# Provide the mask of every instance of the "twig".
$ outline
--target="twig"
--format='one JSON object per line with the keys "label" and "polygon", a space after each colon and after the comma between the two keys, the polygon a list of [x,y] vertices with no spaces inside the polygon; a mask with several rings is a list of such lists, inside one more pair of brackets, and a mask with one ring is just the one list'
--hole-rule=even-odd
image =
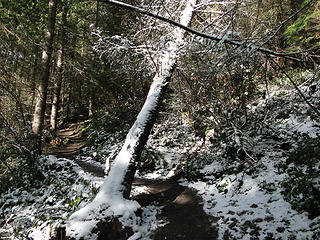
{"label": "twig", "polygon": [[304,100],[316,114],[320,117],[320,112],[311,104],[307,98],[302,92],[294,81],[285,70],[284,71],[282,67],[281,69],[281,67],[277,62],[272,59],[271,60],[285,75],[289,80],[294,87],[298,92],[300,95]]}
{"label": "twig", "polygon": [[17,149],[21,152],[27,154],[29,157],[33,155],[32,154],[30,150],[24,146],[14,141],[9,139],[2,136],[0,136],[0,141],[2,141],[11,145]]}
{"label": "twig", "polygon": [[269,96],[269,92],[268,79],[268,75],[267,77],[268,73],[268,60],[269,62],[268,57],[268,55],[266,55],[265,70],[265,76],[264,76],[266,91],[266,97]]}
{"label": "twig", "polygon": [[7,168],[12,174],[14,174],[13,170],[11,168],[8,164],[3,158],[2,156],[1,159],[0,157],[1,161]]}
{"label": "twig", "polygon": [[177,22],[173,20],[150,12],[141,8],[133,6],[129,4],[124,3],[120,1],[112,0],[102,0],[100,1],[104,3],[113,5],[127,9],[138,12],[145,15],[155,18],[168,23],[172,25],[183,29],[186,31],[204,38],[210,39],[219,42],[227,43],[238,46],[238,47],[242,47],[246,48],[249,52],[254,51],[258,51],[267,54],[279,57],[282,57],[291,60],[299,62],[303,61],[302,60],[294,57],[292,57],[287,53],[281,53],[268,49],[267,49],[255,44],[248,44],[247,42],[243,41],[238,41],[231,39],[218,37],[207,33],[201,32]]}

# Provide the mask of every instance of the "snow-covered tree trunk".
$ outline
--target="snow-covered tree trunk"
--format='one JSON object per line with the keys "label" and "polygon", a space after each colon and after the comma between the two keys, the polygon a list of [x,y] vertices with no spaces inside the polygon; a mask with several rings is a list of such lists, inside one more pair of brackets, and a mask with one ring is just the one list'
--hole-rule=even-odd
{"label": "snow-covered tree trunk", "polygon": [[[185,29],[177,28],[172,33],[172,40],[168,43],[168,47],[163,52],[161,59],[161,66],[159,72],[155,75],[145,102],[135,122],[128,133],[124,144],[120,152],[117,156],[105,181],[101,187],[100,191],[92,202],[72,215],[67,226],[67,235],[77,238],[83,237],[89,231],[83,231],[82,226],[86,226],[88,230],[93,229],[98,217],[98,214],[107,216],[111,214],[115,216],[120,215],[124,215],[136,210],[139,206],[139,204],[124,198],[129,198],[132,182],[139,163],[141,153],[144,147],[156,118],[158,111],[163,99],[167,87],[170,81],[178,59],[180,50],[184,44]],[[190,24],[192,17],[196,0],[188,0],[184,9],[181,14],[180,21],[181,24],[187,26]]]}

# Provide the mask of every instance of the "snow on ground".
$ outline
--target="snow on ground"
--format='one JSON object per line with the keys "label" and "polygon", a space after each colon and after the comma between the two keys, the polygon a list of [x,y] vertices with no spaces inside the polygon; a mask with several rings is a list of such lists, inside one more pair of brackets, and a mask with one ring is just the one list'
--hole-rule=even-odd
{"label": "snow on ground", "polygon": [[[310,181],[320,190],[320,176],[319,157],[314,164],[309,165],[309,171],[318,175],[309,178],[306,165],[309,160],[305,159],[305,165],[297,164],[289,161],[290,156],[299,154],[309,142],[316,142],[320,135],[320,126],[319,119],[299,95],[291,92],[285,96],[275,94],[268,99],[262,101],[252,113],[256,119],[252,128],[242,130],[233,128],[234,134],[228,137],[234,139],[234,144],[237,148],[236,157],[230,158],[226,152],[228,152],[228,142],[211,146],[201,147],[201,142],[189,142],[185,140],[194,137],[186,124],[179,125],[174,121],[155,126],[155,135],[159,134],[159,137],[152,137],[149,141],[149,147],[153,147],[153,152],[159,152],[162,156],[155,168],[159,170],[142,175],[148,178],[166,178],[169,170],[173,172],[179,167],[179,163],[184,162],[184,169],[188,174],[188,168],[198,170],[200,178],[193,181],[181,178],[181,184],[196,189],[203,199],[205,213],[213,217],[213,223],[219,230],[219,239],[287,239],[307,240],[320,239],[320,216],[314,217],[304,209],[297,209],[293,205],[296,197],[301,202],[307,202],[309,197],[308,192],[292,193],[289,188],[300,190],[292,181],[301,178],[305,188],[310,187]],[[315,107],[320,106],[320,84],[319,82],[303,88],[304,93]],[[239,159],[239,150],[244,150],[244,157]],[[311,147],[317,152],[320,146],[315,144]],[[137,191],[145,191],[146,189],[140,187]],[[184,139],[183,144],[177,139]],[[312,204],[318,204],[314,200]],[[302,170],[304,175],[299,174]],[[139,173],[140,178],[143,173]]]}
{"label": "snow on ground", "polygon": [[[197,189],[203,200],[205,211],[213,217],[212,224],[218,227],[219,239],[289,239],[306,240],[320,239],[320,216],[311,216],[299,202],[307,203],[308,192],[296,187],[302,178],[302,188],[308,189],[311,185],[320,188],[320,168],[319,159],[307,159],[313,157],[308,147],[305,151],[310,155],[303,152],[304,144],[316,144],[320,134],[319,119],[299,96],[291,93],[284,96],[282,92],[263,101],[257,106],[251,108],[254,120],[252,126],[246,129],[236,129],[236,125],[227,130],[233,132],[226,141],[219,144],[202,146],[200,141],[195,138],[188,123],[173,114],[162,119],[154,128],[142,157],[142,165],[136,176],[152,179],[159,178],[168,178],[182,169],[189,180],[181,178],[181,184]],[[55,226],[64,224],[72,213],[84,206],[93,199],[104,180],[84,172],[78,165],[67,159],[61,159],[51,156],[46,156],[39,161],[46,178],[45,182],[36,182],[24,188],[12,189],[0,197],[0,239],[24,239],[29,238],[37,240],[49,239]],[[121,148],[124,133],[106,133],[101,131],[96,138],[94,146],[83,150],[77,158],[103,168],[106,160],[110,164]],[[129,239],[149,239],[150,232],[166,223],[157,217],[161,214],[161,208],[152,205],[142,208],[141,216],[131,215],[119,219],[123,224],[132,228],[135,234]],[[320,84],[312,84],[302,88],[311,103],[319,109]],[[145,186],[133,186],[132,196],[148,192]],[[316,199],[312,203],[317,204]]]}
{"label": "snow on ground", "polygon": [[[312,213],[301,210],[294,210],[292,205],[286,200],[286,194],[290,196],[293,203],[296,196],[298,202],[306,202],[307,192],[292,193],[290,189],[298,189],[292,179],[296,180],[302,177],[304,188],[311,187],[310,182],[319,188],[315,183],[320,181],[319,154],[314,160],[305,158],[313,155],[302,155],[302,161],[298,156],[303,150],[304,145],[316,142],[320,135],[319,117],[314,116],[307,105],[299,97],[290,95],[285,98],[270,98],[259,107],[272,109],[271,114],[263,120],[268,122],[271,132],[271,136],[267,137],[261,134],[257,134],[249,140],[251,144],[250,151],[251,156],[260,156],[260,160],[246,155],[247,167],[239,165],[236,159],[229,160],[214,147],[210,150],[219,154],[212,153],[212,159],[210,164],[198,171],[206,176],[206,181],[197,181],[189,182],[183,179],[180,184],[197,189],[203,199],[205,212],[215,218],[213,224],[217,226],[219,233],[219,239],[293,239],[302,240],[320,239],[320,216],[310,217]],[[319,107],[320,83],[313,85],[313,97],[308,88],[304,89],[304,94],[308,94],[310,102]],[[308,171],[303,165],[288,161],[290,154],[292,159],[299,159],[309,166]],[[314,150],[315,155],[320,149],[319,142],[304,151]],[[245,167],[241,172],[236,170],[240,167]],[[309,143],[303,140],[309,138]],[[312,204],[318,204],[314,200]],[[316,173],[314,177],[309,176]],[[313,160],[317,161],[312,165]]]}
{"label": "snow on ground", "polygon": [[[53,156],[45,156],[41,160],[42,169],[46,176],[45,183],[37,182],[28,189],[21,188],[9,191],[8,193],[1,196],[0,206],[1,225],[0,234],[1,239],[24,239],[45,240],[55,235],[54,230],[56,226],[63,225],[69,217],[74,211],[83,207],[95,196],[103,182],[103,178],[95,177],[83,171],[78,165],[67,159],[57,158]],[[160,208],[151,205],[140,209],[142,217],[132,216],[130,220],[124,216],[119,220],[124,222],[125,226],[131,227],[135,233],[131,240],[137,239],[142,235],[147,236],[149,232],[162,225],[163,223],[155,218],[160,213]],[[88,229],[91,224],[87,224],[83,229]],[[91,239],[96,239],[93,234]]]}
{"label": "snow on ground", "polygon": [[[198,181],[194,182],[182,182],[182,184],[195,188],[202,197],[204,202],[204,209],[208,214],[213,216],[216,220],[215,224],[219,230],[219,239],[223,239],[227,236],[231,239],[314,239],[314,231],[312,227],[318,225],[316,231],[319,231],[320,217],[310,220],[305,212],[299,213],[291,208],[291,204],[284,200],[282,193],[281,182],[285,179],[285,174],[279,174],[277,168],[273,165],[278,161],[285,160],[268,151],[261,161],[263,165],[262,169],[256,174],[251,176],[243,173],[233,174],[225,174],[222,178],[216,179],[213,177],[207,182]],[[208,173],[211,167],[213,172],[216,164],[213,163],[204,170]]]}
{"label": "snow on ground", "polygon": [[40,164],[43,172],[46,178],[43,182],[34,182],[31,186],[27,186],[12,190],[1,196],[0,206],[1,224],[0,235],[2,239],[25,239],[28,237],[32,239],[49,239],[53,232],[53,226],[63,223],[76,208],[81,207],[94,195],[99,187],[102,183],[102,179],[87,174],[77,165],[67,159],[58,159],[53,156],[47,156],[40,159]]}

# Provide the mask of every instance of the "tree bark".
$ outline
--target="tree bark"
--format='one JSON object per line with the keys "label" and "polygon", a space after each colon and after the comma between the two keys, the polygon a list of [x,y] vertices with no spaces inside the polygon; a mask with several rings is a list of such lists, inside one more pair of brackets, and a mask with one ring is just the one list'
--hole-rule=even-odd
{"label": "tree bark", "polygon": [[32,130],[38,141],[37,146],[40,150],[39,142],[43,128],[45,112],[48,86],[49,81],[50,69],[50,64],[52,52],[52,46],[54,34],[54,30],[56,15],[57,0],[49,0],[47,28],[45,36],[45,46],[42,53],[42,62],[41,60],[42,70],[41,77],[38,89],[35,108],[32,125]]}
{"label": "tree bark", "polygon": [[[174,39],[170,43],[168,48],[164,53],[161,60],[160,72],[158,72],[154,78],[145,102],[135,122],[128,133],[124,144],[121,151],[117,157],[113,166],[110,171],[109,176],[105,182],[109,182],[108,179],[120,179],[120,182],[114,182],[109,185],[115,191],[119,191],[124,185],[123,196],[125,198],[129,198],[132,182],[136,171],[139,164],[139,160],[143,149],[147,141],[148,137],[156,119],[157,114],[162,102],[168,85],[170,81],[178,59],[179,57],[179,51],[184,43],[184,38],[185,30],[176,28],[173,34]],[[181,16],[180,25],[188,26],[191,21],[194,6],[196,1],[194,0],[189,0],[187,5]],[[115,178],[115,174],[119,174],[119,169],[122,169],[123,179],[119,178]]]}
{"label": "tree bark", "polygon": [[88,114],[89,118],[93,117],[93,113],[94,99],[93,91],[94,91],[92,87],[89,91],[90,97],[89,95],[88,110]]}
{"label": "tree bark", "polygon": [[[122,200],[124,205],[129,204],[125,198],[128,199],[130,194],[133,179],[138,166],[141,154],[156,118],[160,106],[164,97],[168,85],[170,81],[178,59],[180,50],[184,43],[185,29],[177,28],[172,33],[173,39],[169,42],[168,47],[163,53],[160,60],[161,64],[160,71],[155,75],[145,102],[135,122],[128,133],[124,144],[120,152],[117,156],[105,181],[95,199],[88,205],[72,215],[67,226],[67,233],[73,237],[86,237],[77,232],[77,226],[80,221],[90,221],[90,219],[95,219],[94,214],[99,218],[99,211],[109,205],[112,209],[113,198],[115,198],[118,205]],[[181,15],[180,22],[182,25],[187,26],[190,24],[196,0],[188,0],[186,6]]]}
{"label": "tree bark", "polygon": [[68,85],[68,93],[67,97],[66,110],[66,114],[65,121],[68,121],[70,117],[71,113],[71,109],[72,97],[73,86],[71,81],[72,81],[71,79]]}
{"label": "tree bark", "polygon": [[58,114],[60,103],[60,98],[62,81],[63,73],[64,51],[65,41],[66,43],[65,36],[65,31],[67,15],[67,6],[64,5],[63,8],[62,19],[62,23],[60,32],[59,47],[57,58],[56,70],[58,75],[54,85],[54,90],[52,104],[51,109],[50,128],[52,131],[56,131],[57,125]]}
{"label": "tree bark", "polygon": [[37,52],[35,52],[34,57],[34,62],[31,75],[31,89],[32,93],[31,100],[31,105],[33,108],[36,95],[36,85],[37,79],[36,81],[37,76],[38,62],[39,62],[40,54]]}
{"label": "tree bark", "polygon": [[[93,117],[94,111],[94,96],[95,88],[96,88],[94,84],[91,84],[89,87],[88,91],[89,91],[88,109],[88,116],[89,118]],[[96,3],[96,10],[95,23],[95,27],[98,28],[99,26],[100,4],[100,0],[97,0]],[[96,61],[97,63],[99,59],[97,57],[95,53],[92,58],[92,69],[95,69],[96,67]]]}

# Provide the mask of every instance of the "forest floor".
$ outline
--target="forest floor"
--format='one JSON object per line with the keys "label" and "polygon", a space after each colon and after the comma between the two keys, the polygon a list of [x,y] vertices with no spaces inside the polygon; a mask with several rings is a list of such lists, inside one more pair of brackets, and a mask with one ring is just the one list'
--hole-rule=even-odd
{"label": "forest floor", "polygon": [[[293,89],[274,89],[268,98],[262,99],[248,106],[248,118],[234,116],[222,125],[221,133],[212,142],[206,141],[203,145],[201,139],[195,136],[189,122],[174,108],[180,104],[173,100],[167,101],[153,129],[141,158],[141,165],[136,175],[130,197],[140,203],[140,211],[118,218],[123,226],[132,229],[130,235],[117,239],[192,239],[197,240],[208,239],[231,240],[235,239],[266,240],[270,239],[305,240],[320,239],[320,119],[299,94]],[[60,130],[59,135],[65,140],[60,147],[52,150],[52,154],[41,157],[38,164],[45,177],[44,181],[25,181],[25,185],[12,189],[1,195],[0,206],[0,239],[26,239],[45,240],[57,235],[56,229],[65,224],[73,212],[89,204],[97,193],[104,180],[104,169],[108,168],[121,148],[129,126],[116,129],[109,123],[110,117],[106,115],[98,119],[100,125],[105,125],[107,130],[102,129],[90,131],[86,141],[90,140],[90,145],[86,145],[74,129]],[[320,80],[312,78],[298,87],[313,106],[320,110]]]}
{"label": "forest floor", "polygon": [[81,149],[85,147],[86,143],[85,138],[81,137],[81,135],[77,131],[77,126],[81,124],[80,123],[74,124],[68,128],[57,131],[57,135],[63,142],[67,142],[58,145],[54,147],[50,150],[49,154],[57,157],[58,158],[65,158],[73,160],[77,164],[87,173],[89,173],[98,177],[104,177],[105,175],[104,170],[101,166],[97,166],[86,162],[75,157],[80,153]]}
{"label": "forest floor", "polygon": [[[217,231],[211,224],[213,218],[206,214],[203,209],[203,203],[201,198],[194,189],[180,185],[178,181],[181,176],[176,175],[167,179],[151,179],[140,177],[134,178],[133,186],[136,187],[144,188],[143,193],[136,194],[133,198],[143,207],[153,204],[162,209],[161,215],[160,219],[165,219],[168,223],[164,226],[158,229],[151,234],[153,239],[157,240],[168,239],[179,239],[192,240],[196,239],[207,240],[215,240],[218,236]],[[50,155],[54,155],[58,158],[67,158],[72,160],[81,167],[84,172],[98,177],[105,177],[104,168],[74,157],[79,154],[82,148],[86,146],[85,139],[81,138],[80,134],[76,130],[76,125],[72,125],[70,128],[59,130],[56,135],[66,143],[55,147],[51,149]]]}

